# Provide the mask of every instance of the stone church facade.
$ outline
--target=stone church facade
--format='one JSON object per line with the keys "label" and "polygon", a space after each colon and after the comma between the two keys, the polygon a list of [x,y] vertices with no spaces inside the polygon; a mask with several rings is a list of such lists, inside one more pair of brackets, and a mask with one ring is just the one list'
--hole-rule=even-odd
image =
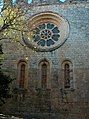
{"label": "stone church facade", "polygon": [[31,4],[32,5],[31,10],[29,5],[26,0],[19,1],[18,0],[18,4],[22,4],[23,9],[30,9],[26,16],[29,18],[28,23],[30,30],[28,34],[22,34],[22,43],[25,47],[22,46],[16,42],[12,42],[8,40],[3,43],[3,51],[6,57],[3,63],[3,67],[9,70],[8,71],[11,76],[17,78],[12,84],[12,88],[13,94],[11,98],[2,108],[3,112],[8,114],[12,114],[26,118],[45,119],[89,119],[89,48],[89,0],[67,0],[63,3],[57,0],[33,0]]}

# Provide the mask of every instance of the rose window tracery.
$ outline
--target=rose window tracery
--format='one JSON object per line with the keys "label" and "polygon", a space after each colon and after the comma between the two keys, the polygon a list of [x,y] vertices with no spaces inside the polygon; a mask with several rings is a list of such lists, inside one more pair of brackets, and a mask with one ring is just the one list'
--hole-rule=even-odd
{"label": "rose window tracery", "polygon": [[40,25],[37,27],[36,28],[34,31],[35,31],[35,33],[33,37],[34,41],[35,42],[40,46],[44,47],[45,46],[49,46],[54,45],[56,41],[58,41],[60,36],[60,32],[57,26],[52,23],[45,23],[41,25]]}

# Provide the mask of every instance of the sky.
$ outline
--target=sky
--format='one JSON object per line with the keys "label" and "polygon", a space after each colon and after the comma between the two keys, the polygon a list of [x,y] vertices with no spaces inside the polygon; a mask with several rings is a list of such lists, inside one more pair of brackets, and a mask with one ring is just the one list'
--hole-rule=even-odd
{"label": "sky", "polygon": [[61,2],[65,2],[65,0],[60,0]]}
{"label": "sky", "polygon": [[[28,0],[30,4],[32,1],[32,0]],[[58,0],[64,2],[66,0]]]}
{"label": "sky", "polygon": [[33,0],[28,0],[28,3],[31,3],[32,1]]}
{"label": "sky", "polygon": [[1,9],[3,5],[3,0],[0,0],[0,12],[1,10]]}

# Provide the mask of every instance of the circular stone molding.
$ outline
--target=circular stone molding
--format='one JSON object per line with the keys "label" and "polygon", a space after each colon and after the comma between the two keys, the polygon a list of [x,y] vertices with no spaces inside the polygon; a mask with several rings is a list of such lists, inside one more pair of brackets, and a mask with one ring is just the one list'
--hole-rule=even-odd
{"label": "circular stone molding", "polygon": [[37,51],[45,52],[52,51],[58,48],[65,42],[68,37],[69,33],[69,26],[68,21],[61,16],[57,14],[50,12],[43,12],[31,17],[28,22],[28,27],[29,31],[27,33],[23,33],[23,40],[24,42],[28,47],[33,49]]}

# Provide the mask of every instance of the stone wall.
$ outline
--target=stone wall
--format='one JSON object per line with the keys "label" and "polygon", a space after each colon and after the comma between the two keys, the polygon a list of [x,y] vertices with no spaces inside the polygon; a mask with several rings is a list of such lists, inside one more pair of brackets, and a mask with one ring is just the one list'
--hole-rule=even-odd
{"label": "stone wall", "polygon": [[[5,54],[6,57],[3,63],[2,69],[3,67],[9,70],[10,75],[17,78],[17,63],[18,63],[20,59],[25,59],[27,60],[28,70],[27,69],[28,75],[28,88],[25,90],[14,89],[12,100],[9,101],[8,105],[3,106],[3,110],[5,110],[5,106],[8,106],[6,110],[6,113],[11,113],[17,115],[25,116],[38,119],[70,119],[88,119],[89,117],[88,110],[89,112],[89,83],[88,79],[89,75],[89,43],[89,3],[82,3],[78,4],[70,4],[52,5],[34,6],[28,15],[28,17],[46,11],[50,11],[56,13],[65,18],[68,22],[70,27],[69,32],[70,30],[69,36],[65,43],[60,47],[54,51],[50,52],[37,52],[33,51],[27,47],[24,47],[19,44],[15,42],[8,41],[3,43],[3,50]],[[49,89],[44,90],[40,88],[39,87],[40,71],[39,66],[39,62],[44,59],[46,58],[50,65],[50,73],[49,71],[50,79],[50,83],[51,85]],[[63,82],[63,73],[62,64],[64,60],[68,60],[72,62],[73,67],[73,88],[71,89],[64,89]],[[15,89],[16,85],[16,81],[13,82],[13,86]]]}

